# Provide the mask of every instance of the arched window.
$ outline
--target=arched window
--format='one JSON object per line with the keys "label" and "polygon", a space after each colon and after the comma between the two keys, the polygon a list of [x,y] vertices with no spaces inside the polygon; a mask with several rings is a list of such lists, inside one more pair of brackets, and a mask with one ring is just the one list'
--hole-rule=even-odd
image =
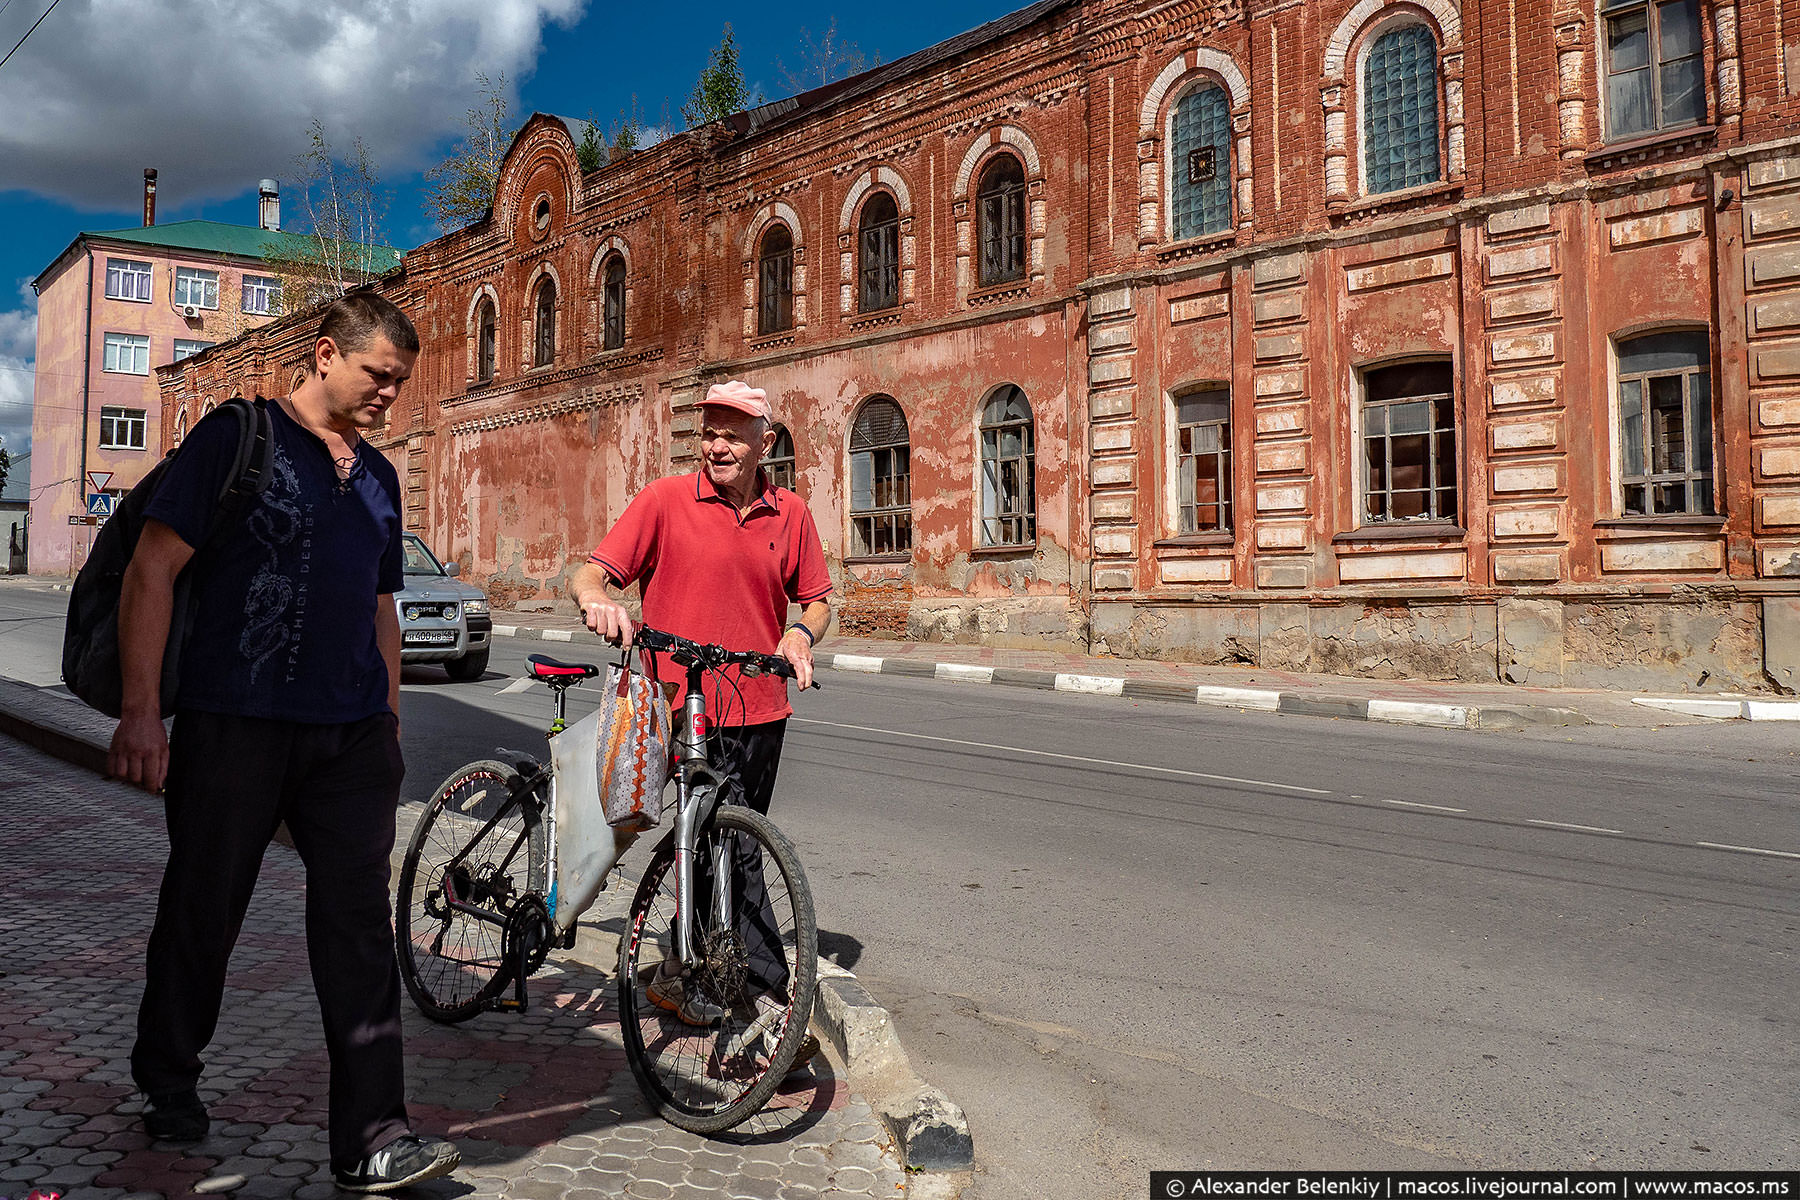
{"label": "arched window", "polygon": [[1368,52],[1363,78],[1365,191],[1373,195],[1431,183],[1440,179],[1437,46],[1430,29],[1421,24],[1407,24],[1378,35]]}
{"label": "arched window", "polygon": [[1171,175],[1170,238],[1176,240],[1230,230],[1232,222],[1230,172],[1231,129],[1228,97],[1224,89],[1211,83],[1195,87],[1182,97],[1170,117]]}
{"label": "arched window", "polygon": [[553,279],[547,278],[538,287],[534,308],[534,366],[548,366],[554,362],[556,337],[556,286]]}
{"label": "arched window", "polygon": [[978,238],[980,246],[978,279],[983,286],[1024,278],[1026,257],[1025,182],[1023,168],[1018,159],[1009,153],[994,158],[982,171],[978,187]]}
{"label": "arched window", "polygon": [[870,312],[893,307],[899,303],[898,209],[894,197],[885,191],[873,193],[864,205],[859,223],[859,312]]}
{"label": "arched window", "polygon": [[603,269],[603,350],[613,350],[623,346],[625,338],[626,270],[623,256],[615,253],[607,259]]}
{"label": "arched window", "polygon": [[177,411],[175,426],[171,442],[175,446],[179,446],[186,436],[188,425],[188,415],[185,405]]}
{"label": "arched window", "polygon": [[478,384],[493,381],[496,365],[496,313],[493,301],[484,299],[479,306],[477,322],[475,377]]}
{"label": "arched window", "polygon": [[1034,425],[1030,406],[1021,388],[1008,384],[997,391],[984,406],[980,430],[982,507],[981,542],[983,546],[1028,545],[1036,540],[1035,519]]}
{"label": "arched window", "polygon": [[762,334],[771,334],[793,328],[793,236],[785,224],[777,222],[772,224],[763,236],[759,261],[759,300],[758,331]]}
{"label": "arched window", "polygon": [[906,419],[898,404],[891,397],[877,396],[867,401],[855,420],[850,441],[852,554],[860,556],[902,555],[910,553],[912,542],[910,502],[910,447]]}
{"label": "arched window", "polygon": [[773,427],[776,437],[771,451],[762,459],[762,466],[771,485],[793,490],[795,486],[795,470],[793,440],[785,426],[778,424]]}

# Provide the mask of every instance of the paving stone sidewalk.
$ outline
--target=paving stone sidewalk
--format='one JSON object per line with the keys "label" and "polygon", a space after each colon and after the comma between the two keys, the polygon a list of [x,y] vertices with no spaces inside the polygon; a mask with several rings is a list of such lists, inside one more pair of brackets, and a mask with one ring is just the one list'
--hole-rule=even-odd
{"label": "paving stone sidewalk", "polygon": [[[11,881],[0,920],[0,1195],[25,1196],[34,1186],[74,1200],[137,1200],[205,1194],[313,1200],[342,1194],[330,1183],[325,1132],[326,1061],[302,932],[304,872],[292,849],[272,844],[233,961],[223,1014],[200,1089],[215,1118],[211,1137],[186,1149],[153,1143],[142,1133],[127,1061],[141,986],[142,959],[166,848],[160,802],[0,735],[0,868]],[[775,1200],[902,1195],[907,1181],[885,1130],[827,1054],[789,1083],[770,1110],[736,1134],[708,1140],[674,1128],[648,1112],[626,1062],[606,974],[555,956],[532,981],[533,1010],[523,1015],[489,1014],[461,1026],[435,1026],[406,1003],[409,1109],[419,1131],[454,1138],[464,1157],[455,1175],[402,1194],[516,1200],[599,1200],[603,1197]]]}

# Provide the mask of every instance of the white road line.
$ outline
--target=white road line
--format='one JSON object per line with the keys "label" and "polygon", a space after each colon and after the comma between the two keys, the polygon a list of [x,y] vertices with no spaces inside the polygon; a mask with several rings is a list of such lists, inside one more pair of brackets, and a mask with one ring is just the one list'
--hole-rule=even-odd
{"label": "white road line", "polygon": [[1385,799],[1379,802],[1386,804],[1425,810],[1459,814],[1466,813],[1467,809],[1419,802],[1410,802],[1401,800]]}
{"label": "white road line", "polygon": [[528,690],[535,684],[535,680],[529,677],[521,677],[505,687],[499,690],[498,694],[502,695],[520,693]]}
{"label": "white road line", "polygon": [[1707,842],[1699,842],[1695,845],[1705,848],[1774,857],[1793,859],[1800,859],[1800,853],[1786,852],[1769,849]]}
{"label": "white road line", "polygon": [[1576,831],[1610,834],[1622,834],[1623,830],[1589,826],[1580,824],[1534,819],[1527,819],[1526,823],[1541,826]]}
{"label": "white road line", "polygon": [[1264,780],[1238,778],[1129,762],[1099,759],[1045,751],[842,723],[793,717],[791,723],[821,726],[907,738],[922,741],[976,748],[1103,766],[1116,767],[1208,781],[1266,787],[1310,795],[1329,796],[1333,792]]}

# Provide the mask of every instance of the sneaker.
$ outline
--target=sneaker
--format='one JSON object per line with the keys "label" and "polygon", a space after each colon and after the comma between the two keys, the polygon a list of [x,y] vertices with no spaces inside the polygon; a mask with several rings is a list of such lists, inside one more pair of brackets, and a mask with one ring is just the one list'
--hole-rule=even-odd
{"label": "sneaker", "polygon": [[[745,1053],[756,1047],[764,1058],[773,1056],[789,1017],[789,1009],[783,1004],[768,994],[758,994],[753,1001],[755,1016],[740,1035],[738,1050]],[[814,1035],[807,1031],[802,1038],[789,1069],[790,1074],[800,1069],[819,1053],[820,1043]]]}
{"label": "sneaker", "polygon": [[651,1003],[673,1014],[681,1021],[691,1026],[705,1028],[716,1026],[724,1016],[724,1009],[708,1002],[692,988],[689,981],[678,974],[665,976],[659,971],[646,986],[646,994]]}
{"label": "sneaker", "polygon": [[210,1126],[209,1114],[193,1089],[177,1092],[156,1094],[149,1097],[149,1104],[142,1115],[146,1132],[155,1140],[177,1143],[198,1142],[207,1136]]}
{"label": "sneaker", "polygon": [[387,1192],[446,1175],[460,1163],[460,1154],[453,1144],[441,1139],[429,1139],[407,1132],[364,1159],[351,1169],[334,1171],[334,1181],[339,1188],[346,1191],[369,1193]]}

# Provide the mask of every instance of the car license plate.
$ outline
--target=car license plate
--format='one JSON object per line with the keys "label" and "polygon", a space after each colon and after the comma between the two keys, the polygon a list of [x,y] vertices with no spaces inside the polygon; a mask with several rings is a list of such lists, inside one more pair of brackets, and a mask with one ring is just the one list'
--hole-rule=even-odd
{"label": "car license plate", "polygon": [[421,630],[405,632],[404,643],[414,645],[454,644],[456,640],[456,632],[452,630]]}

